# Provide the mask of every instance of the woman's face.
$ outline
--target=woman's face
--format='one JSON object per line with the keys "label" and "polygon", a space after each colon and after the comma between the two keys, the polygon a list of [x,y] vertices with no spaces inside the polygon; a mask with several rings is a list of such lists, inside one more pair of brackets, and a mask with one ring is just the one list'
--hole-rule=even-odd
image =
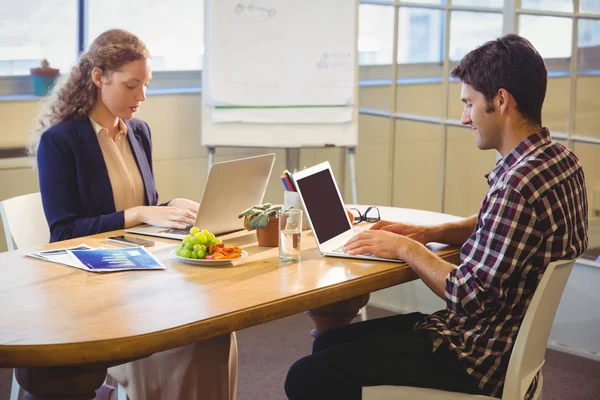
{"label": "woman's face", "polygon": [[152,78],[151,69],[151,61],[148,59],[134,61],[126,64],[116,71],[109,72],[103,75],[99,86],[99,99],[113,116],[124,120],[128,120],[132,118],[137,111],[140,105],[146,98],[146,90],[148,85]]}

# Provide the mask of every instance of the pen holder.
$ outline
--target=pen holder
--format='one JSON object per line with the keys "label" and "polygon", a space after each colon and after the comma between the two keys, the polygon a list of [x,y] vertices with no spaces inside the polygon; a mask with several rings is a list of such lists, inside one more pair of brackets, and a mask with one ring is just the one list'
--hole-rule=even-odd
{"label": "pen holder", "polygon": [[302,230],[307,230],[311,228],[309,224],[306,211],[304,209],[300,195],[296,192],[288,191],[284,191],[284,209],[289,208],[287,207],[292,206],[296,209],[303,210],[302,223]]}

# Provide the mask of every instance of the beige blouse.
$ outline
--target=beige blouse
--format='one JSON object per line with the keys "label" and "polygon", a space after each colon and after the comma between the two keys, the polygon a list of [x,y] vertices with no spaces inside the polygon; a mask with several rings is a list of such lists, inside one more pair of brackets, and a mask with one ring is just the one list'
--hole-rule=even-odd
{"label": "beige blouse", "polygon": [[145,187],[138,167],[128,142],[127,133],[127,127],[123,121],[119,118],[119,130],[114,140],[110,136],[107,129],[101,126],[90,117],[89,117],[97,137],[106,165],[113,193],[116,212],[130,208],[144,205]]}

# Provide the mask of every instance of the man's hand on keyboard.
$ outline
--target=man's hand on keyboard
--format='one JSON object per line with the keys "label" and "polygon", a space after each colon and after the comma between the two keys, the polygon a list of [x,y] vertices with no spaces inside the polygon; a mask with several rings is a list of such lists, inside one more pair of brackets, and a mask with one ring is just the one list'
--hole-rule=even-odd
{"label": "man's hand on keyboard", "polygon": [[381,220],[374,224],[370,229],[373,230],[378,230],[387,231],[406,236],[420,243],[425,244],[433,241],[431,229],[429,227],[399,222],[393,222]]}
{"label": "man's hand on keyboard", "polygon": [[417,247],[424,248],[421,244],[410,238],[387,231],[377,230],[366,230],[352,237],[344,247],[345,251],[350,254],[370,254],[377,257],[407,260],[407,254],[417,249]]}

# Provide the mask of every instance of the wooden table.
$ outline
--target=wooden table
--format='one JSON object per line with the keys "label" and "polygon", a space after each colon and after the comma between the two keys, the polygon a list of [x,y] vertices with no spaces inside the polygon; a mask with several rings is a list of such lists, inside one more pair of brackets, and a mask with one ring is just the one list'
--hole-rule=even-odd
{"label": "wooden table", "polygon": [[[68,399],[88,399],[103,382],[108,367],[176,347],[359,296],[378,290],[415,279],[415,274],[406,264],[320,256],[311,230],[303,233],[302,262],[287,264],[278,262],[278,248],[263,248],[256,245],[256,233],[243,231],[221,237],[227,243],[242,246],[250,255],[225,267],[201,267],[179,262],[173,254],[178,241],[158,239],[151,250],[168,268],[164,271],[136,271],[99,274],[25,257],[32,249],[0,254],[0,367],[18,367],[18,378],[24,389],[38,394],[33,399],[46,399],[53,395]],[[452,216],[415,210],[380,207],[382,218],[425,224],[438,223],[458,219]],[[94,247],[110,245],[103,238],[122,232],[112,232],[48,245],[44,249],[68,247],[84,243]],[[450,260],[457,260],[458,248],[445,247],[437,250],[441,256]]]}

